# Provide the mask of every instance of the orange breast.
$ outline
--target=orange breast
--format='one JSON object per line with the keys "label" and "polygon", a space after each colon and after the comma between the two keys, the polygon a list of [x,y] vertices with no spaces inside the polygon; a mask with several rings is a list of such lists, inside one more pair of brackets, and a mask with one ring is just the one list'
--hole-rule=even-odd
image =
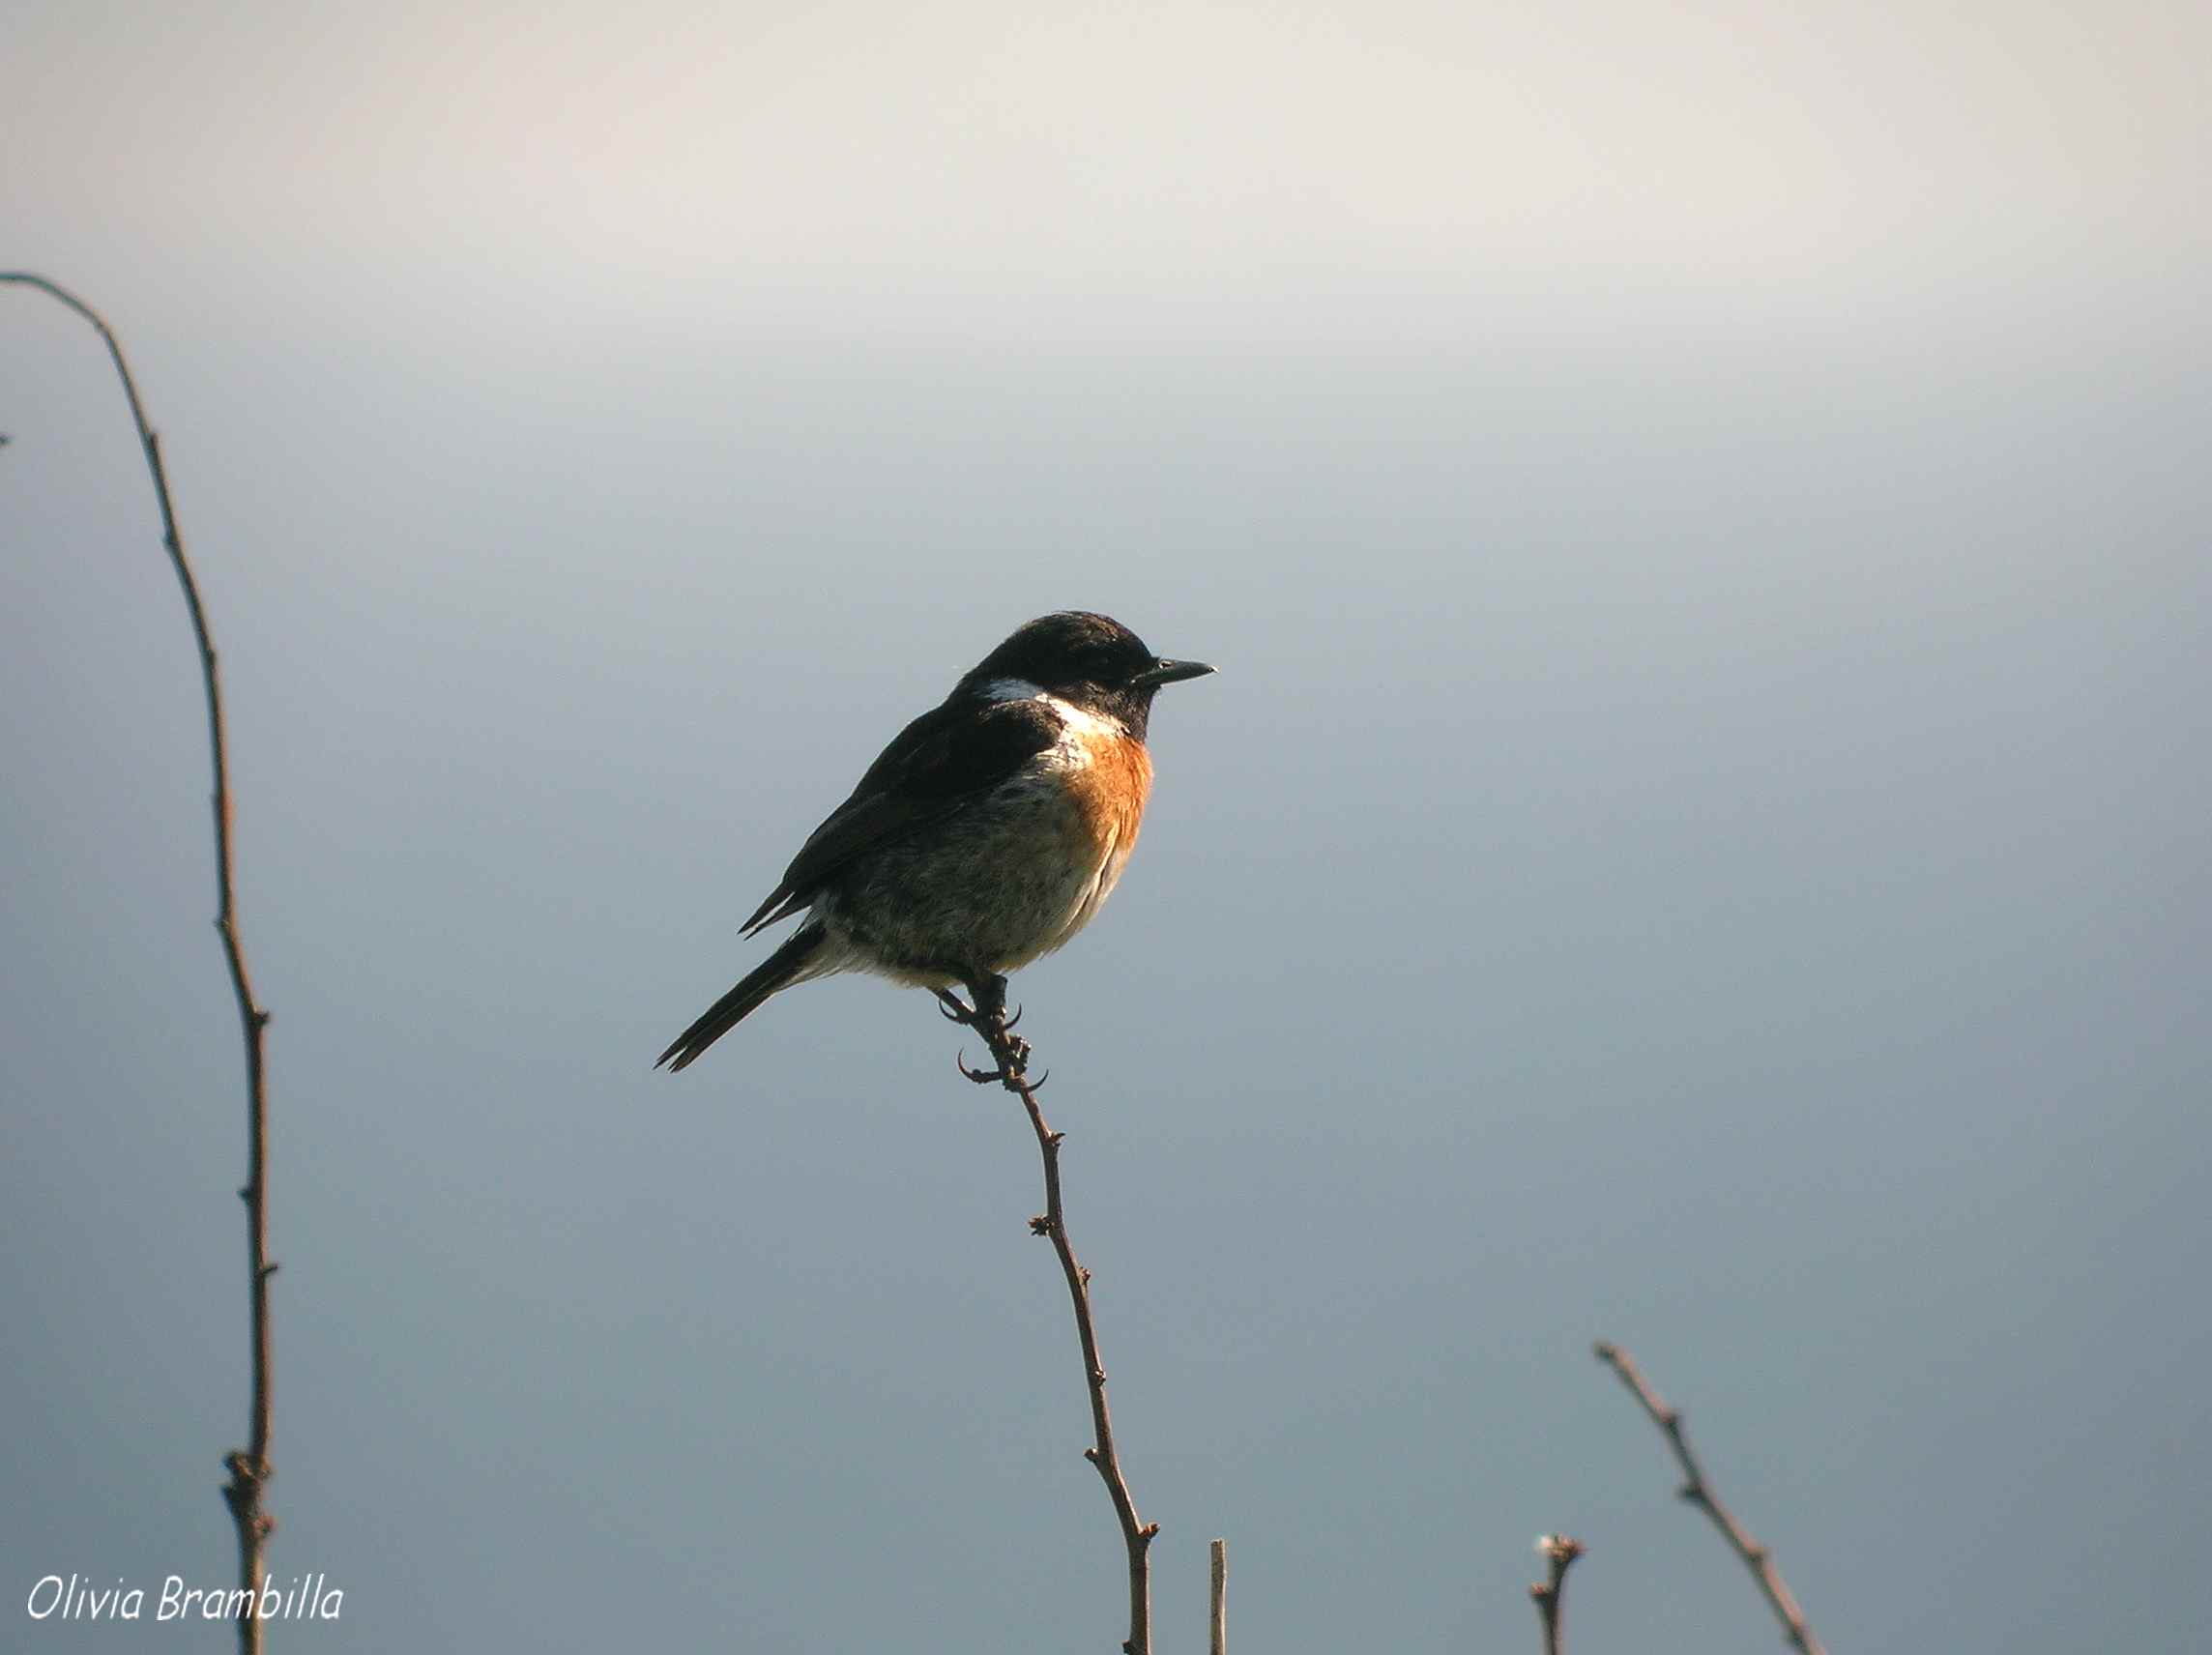
{"label": "orange breast", "polygon": [[1079,738],[1092,762],[1069,778],[1084,828],[1097,856],[1126,857],[1136,841],[1151,780],[1151,766],[1146,746],[1138,740],[1117,735],[1086,732]]}

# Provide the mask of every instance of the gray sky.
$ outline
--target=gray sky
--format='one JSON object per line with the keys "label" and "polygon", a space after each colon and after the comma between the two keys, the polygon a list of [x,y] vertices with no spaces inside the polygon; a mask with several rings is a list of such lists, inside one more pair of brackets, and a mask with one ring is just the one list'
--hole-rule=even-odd
{"label": "gray sky", "polygon": [[[276,1647],[1113,1648],[1121,1575],[1058,1272],[1034,1240],[1035,1151],[1012,1100],[963,1086],[927,998],[848,979],[781,998],[679,1080],[650,1059],[760,953],[735,928],[883,740],[1022,618],[1080,604],[1224,672],[1161,698],[1146,841],[1098,925],[1016,983],[1065,1131],[1070,1232],[1092,1270],[1126,1466],[1155,1547],[1162,1648],[1199,1644],[1208,1537],[1228,1535],[1240,1647],[1531,1648],[1535,1533],[1580,1534],[1570,1645],[1692,1652],[1775,1646],[1742,1571],[1675,1501],[1662,1445],[1587,1352],[1604,1336],[1643,1360],[1834,1649],[2188,1651],[2210,1619],[2207,1428],[2206,811],[2206,20],[2196,7],[892,8],[139,8],[78,3],[11,15],[0,261],[72,283],[122,330],[163,434],[233,696],[247,943],[275,1013],[278,1575],[326,1571],[346,1610]],[[218,1459],[243,1434],[242,1084],[213,915],[198,684],[133,446],[96,342],[58,306],[0,294],[0,757],[10,778],[0,969],[0,1643],[221,1649],[219,1629],[32,1624],[23,1600],[44,1574],[218,1583],[230,1566]]]}

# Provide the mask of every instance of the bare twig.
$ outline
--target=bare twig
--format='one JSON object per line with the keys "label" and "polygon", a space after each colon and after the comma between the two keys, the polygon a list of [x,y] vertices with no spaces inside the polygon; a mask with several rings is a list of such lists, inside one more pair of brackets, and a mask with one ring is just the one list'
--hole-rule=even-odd
{"label": "bare twig", "polygon": [[252,1371],[248,1447],[224,1456],[231,1478],[222,1491],[237,1531],[240,1586],[247,1596],[237,1622],[242,1655],[259,1655],[263,1624],[258,1610],[265,1578],[264,1550],[276,1522],[262,1507],[262,1491],[274,1472],[269,1458],[272,1417],[269,1282],[278,1267],[268,1259],[266,1191],[268,1131],[264,1038],[270,1013],[256,1002],[240,940],[235,898],[232,809],[224,721],[217,655],[198,588],[185,551],[156,434],[150,425],[119,341],[102,317],[74,295],[47,278],[25,273],[0,273],[0,282],[25,285],[45,293],[88,321],[102,340],[120,378],[150,473],[160,512],[163,543],[186,602],[201,657],[211,744],[218,892],[217,924],[234,992],[245,1043],[248,1108],[247,1180],[239,1193],[247,1207]]}
{"label": "bare twig", "polygon": [[1680,1412],[1662,1400],[1623,1350],[1601,1340],[1594,1347],[1595,1355],[1615,1371],[1669,1442],[1686,1479],[1678,1492],[1682,1499],[1703,1509],[1752,1574],[1783,1628],[1786,1640],[1805,1655],[1825,1655],[1822,1646],[1813,1633],[1766,1548],[1753,1539],[1709,1487],[1700,1464],[1687,1443]]}
{"label": "bare twig", "polygon": [[1225,1539],[1217,1538],[1210,1542],[1210,1573],[1209,1655],[1226,1655],[1226,1598],[1227,1567]]}
{"label": "bare twig", "polygon": [[978,1031],[998,1063],[995,1069],[970,1069],[962,1060],[961,1071],[975,1084],[997,1083],[1021,1098],[1038,1143],[1043,1166],[1046,1210],[1031,1220],[1032,1233],[1051,1238],[1066,1281],[1075,1316],[1092,1415],[1095,1441],[1085,1453],[1105,1483],[1123,1535],[1128,1568],[1130,1630],[1122,1647],[1126,1655],[1150,1655],[1149,1549],[1158,1525],[1142,1524],[1118,1462],[1106,1390],[1106,1375],[1099,1358],[1089,1292],[1090,1273],[1079,1264],[1065,1233],[1059,1159],[1062,1135],[1049,1128],[1035,1096],[1045,1078],[1031,1082],[1026,1075],[1029,1043],[1012,1034],[1004,1004],[1004,978],[991,977],[969,983],[973,1005],[946,991],[939,992],[947,1017]]}
{"label": "bare twig", "polygon": [[1565,1535],[1548,1534],[1537,1537],[1536,1552],[1548,1560],[1549,1580],[1530,1584],[1528,1594],[1536,1606],[1542,1627],[1544,1655],[1562,1655],[1563,1584],[1569,1568],[1586,1551],[1581,1543]]}

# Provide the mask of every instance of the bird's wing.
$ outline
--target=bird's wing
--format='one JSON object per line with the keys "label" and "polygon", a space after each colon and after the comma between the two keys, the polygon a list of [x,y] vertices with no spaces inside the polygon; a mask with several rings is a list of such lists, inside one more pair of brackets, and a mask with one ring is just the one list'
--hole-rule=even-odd
{"label": "bird's wing", "polygon": [[742,928],[746,936],[809,905],[826,881],[863,853],[902,839],[946,817],[1013,775],[1027,761],[1053,745],[1060,736],[1060,721],[1052,710],[1034,701],[1012,701],[981,707],[939,708],[911,722],[876,759],[852,794],[807,839],[782,879]]}

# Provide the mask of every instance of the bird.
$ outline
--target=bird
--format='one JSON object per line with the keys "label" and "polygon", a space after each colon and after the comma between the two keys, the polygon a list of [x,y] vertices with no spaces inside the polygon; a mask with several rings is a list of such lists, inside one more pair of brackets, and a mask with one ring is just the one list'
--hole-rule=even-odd
{"label": "bird", "polygon": [[741,931],[746,938],[798,914],[805,916],[790,937],[673,1040],[654,1066],[680,1072],[778,991],[838,973],[862,972],[933,991],[954,1007],[953,985],[968,987],[978,1011],[1003,1016],[1005,975],[1069,942],[1094,915],[1118,882],[1136,842],[1153,773],[1146,742],[1153,698],[1162,686],[1213,674],[1210,664],[1156,656],[1130,628],[1100,613],[1063,610],[1024,623],[962,677],[943,702],[908,724],[868,768],[849,797],[818,826]]}

